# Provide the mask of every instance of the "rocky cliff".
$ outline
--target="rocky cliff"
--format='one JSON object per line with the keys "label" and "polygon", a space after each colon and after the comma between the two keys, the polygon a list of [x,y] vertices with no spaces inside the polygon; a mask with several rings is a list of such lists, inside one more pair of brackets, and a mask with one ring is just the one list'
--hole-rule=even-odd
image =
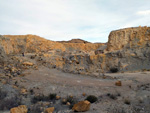
{"label": "rocky cliff", "polygon": [[[58,42],[47,40],[38,36],[32,35],[14,35],[16,36],[9,35],[5,35],[0,37],[0,44],[4,50],[7,54],[20,54],[23,52],[27,54],[32,52],[32,54],[31,58],[35,58],[35,60],[41,64],[47,65],[48,67],[57,68],[67,72],[84,74],[88,74],[110,72],[111,69],[116,69],[121,72],[130,71],[149,70],[150,68],[150,28],[148,27],[137,27],[135,28],[129,28],[113,31],[111,32],[109,36],[109,40],[107,44],[97,43],[89,43],[85,41],[81,40],[74,40],[67,42]],[[32,55],[34,54],[35,56]]]}
{"label": "rocky cliff", "polygon": [[45,39],[35,35],[6,35],[2,36],[2,34],[0,38],[0,43],[3,47],[6,53],[9,54],[15,54],[24,52],[27,53],[32,53],[37,52],[35,53],[42,52],[47,52],[53,50],[70,51],[76,50],[81,51],[93,51],[100,47],[101,45],[105,45],[100,43],[95,44],[91,43],[79,43],[67,42],[62,43],[48,40]]}
{"label": "rocky cliff", "polygon": [[[99,53],[95,55],[79,56],[71,56],[67,59],[71,58],[69,62],[73,62],[69,64],[66,62],[64,67],[67,67],[64,69],[67,69],[73,71],[78,70],[79,73],[85,72],[89,73],[104,72],[110,72],[111,69],[115,69],[121,72],[130,71],[131,71],[150,70],[150,27],[137,27],[135,28],[129,28],[113,31],[111,32],[109,36],[109,40],[107,44],[107,51],[104,53]],[[74,59],[75,59],[76,62],[74,62]],[[73,66],[71,65],[74,64]]]}
{"label": "rocky cliff", "polygon": [[150,45],[150,27],[148,27],[144,26],[146,27],[142,27],[128,28],[122,29],[114,31],[111,32],[109,36],[108,45],[108,49],[107,47],[108,51],[110,51],[119,50],[127,48],[141,48],[147,46],[145,45]]}
{"label": "rocky cliff", "polygon": [[4,50],[2,46],[0,44],[0,63],[3,63],[5,61],[6,57],[5,51]]}

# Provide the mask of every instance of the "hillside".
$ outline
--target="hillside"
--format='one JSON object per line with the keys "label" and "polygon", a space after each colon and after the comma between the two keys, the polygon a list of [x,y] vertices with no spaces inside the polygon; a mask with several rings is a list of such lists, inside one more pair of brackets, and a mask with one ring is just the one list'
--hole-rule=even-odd
{"label": "hillside", "polygon": [[[43,112],[47,113],[47,110],[52,110],[53,113],[73,113],[76,111],[84,111],[87,113],[106,113],[135,112],[140,111],[140,113],[149,113],[150,87],[149,81],[150,79],[149,75],[150,65],[150,27],[136,27],[134,28],[128,28],[112,31],[109,36],[109,39],[107,43],[92,43],[79,39],[75,39],[68,41],[60,41],[58,42],[45,39],[35,35],[0,35],[0,112],[5,113],[18,113],[17,110],[21,113],[39,113]],[[79,110],[78,108],[76,104],[79,104]]]}

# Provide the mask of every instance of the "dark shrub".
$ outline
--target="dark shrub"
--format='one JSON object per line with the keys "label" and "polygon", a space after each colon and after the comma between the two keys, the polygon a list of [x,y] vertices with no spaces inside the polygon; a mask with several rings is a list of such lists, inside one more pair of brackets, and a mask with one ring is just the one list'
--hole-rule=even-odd
{"label": "dark shrub", "polygon": [[39,113],[43,112],[43,110],[41,106],[42,105],[36,104],[32,105],[28,110],[28,113]]}
{"label": "dark shrub", "polygon": [[32,103],[37,103],[39,101],[48,101],[56,99],[56,94],[49,94],[49,96],[46,96],[42,94],[43,95],[38,95],[33,97],[32,99]]}
{"label": "dark shrub", "polygon": [[130,105],[130,101],[127,99],[125,99],[124,102],[125,104]]}
{"label": "dark shrub", "polygon": [[32,89],[30,89],[30,94],[33,95],[34,94],[34,90]]}
{"label": "dark shrub", "polygon": [[7,96],[7,92],[0,90],[0,100],[3,99]]}
{"label": "dark shrub", "polygon": [[87,100],[92,103],[96,102],[98,99],[97,97],[93,95],[89,95],[85,100]]}
{"label": "dark shrub", "polygon": [[72,109],[73,105],[78,102],[77,99],[77,98],[69,96],[65,99],[62,99],[61,103],[62,101],[62,104],[66,105],[68,101],[70,103],[69,108]]}
{"label": "dark shrub", "polygon": [[68,96],[66,100],[68,101],[66,102],[72,103],[70,104],[75,103],[75,98]]}
{"label": "dark shrub", "polygon": [[6,98],[0,101],[0,110],[8,110],[14,107],[18,107],[17,106],[21,105],[21,100],[17,95],[15,96],[10,98]]}
{"label": "dark shrub", "polygon": [[56,95],[57,94],[53,93],[49,95],[49,99],[52,100],[56,99]]}
{"label": "dark shrub", "polygon": [[118,68],[110,68],[110,72],[115,73],[117,73],[119,71]]}
{"label": "dark shrub", "polygon": [[109,97],[114,100],[118,99],[117,98],[116,95],[112,94],[109,96]]}
{"label": "dark shrub", "polygon": [[37,103],[39,101],[44,101],[48,98],[43,95],[36,95],[38,96],[34,96],[32,100],[32,103]]}

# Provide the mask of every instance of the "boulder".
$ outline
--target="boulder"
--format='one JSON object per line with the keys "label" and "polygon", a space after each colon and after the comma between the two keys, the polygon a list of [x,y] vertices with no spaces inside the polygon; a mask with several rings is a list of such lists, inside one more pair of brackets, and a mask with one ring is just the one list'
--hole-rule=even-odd
{"label": "boulder", "polygon": [[91,103],[89,101],[85,100],[86,101],[81,101],[74,105],[72,109],[73,111],[82,112],[88,111],[90,108]]}
{"label": "boulder", "polygon": [[10,109],[10,113],[27,113],[28,111],[27,107],[25,105],[21,105],[17,107],[15,107]]}

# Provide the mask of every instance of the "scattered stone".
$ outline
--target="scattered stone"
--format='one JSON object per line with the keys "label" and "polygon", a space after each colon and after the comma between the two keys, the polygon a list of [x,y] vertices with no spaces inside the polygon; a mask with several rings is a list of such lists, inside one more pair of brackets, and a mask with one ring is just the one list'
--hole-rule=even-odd
{"label": "scattered stone", "polygon": [[53,107],[49,107],[51,108],[47,108],[44,113],[53,113],[55,108]]}
{"label": "scattered stone", "polygon": [[120,81],[118,81],[114,84],[117,86],[122,86],[122,82]]}
{"label": "scattered stone", "polygon": [[81,94],[84,96],[86,96],[86,93]]}
{"label": "scattered stone", "polygon": [[17,107],[15,107],[10,109],[10,113],[27,113],[28,111],[27,107],[25,105],[21,105]]}
{"label": "scattered stone", "polygon": [[22,94],[27,94],[27,89],[23,88],[22,88],[20,92]]}
{"label": "scattered stone", "polygon": [[23,65],[26,66],[33,66],[34,64],[30,62],[24,62]]}
{"label": "scattered stone", "polygon": [[86,101],[81,101],[74,105],[72,109],[73,111],[82,112],[88,111],[90,108],[91,103],[89,101],[85,100]]}
{"label": "scattered stone", "polygon": [[65,104],[67,103],[67,100],[66,99],[62,99],[62,103]]}
{"label": "scattered stone", "polygon": [[59,100],[61,97],[57,95],[56,98],[56,100]]}
{"label": "scattered stone", "polygon": [[70,106],[71,105],[70,102],[67,102],[66,105]]}

